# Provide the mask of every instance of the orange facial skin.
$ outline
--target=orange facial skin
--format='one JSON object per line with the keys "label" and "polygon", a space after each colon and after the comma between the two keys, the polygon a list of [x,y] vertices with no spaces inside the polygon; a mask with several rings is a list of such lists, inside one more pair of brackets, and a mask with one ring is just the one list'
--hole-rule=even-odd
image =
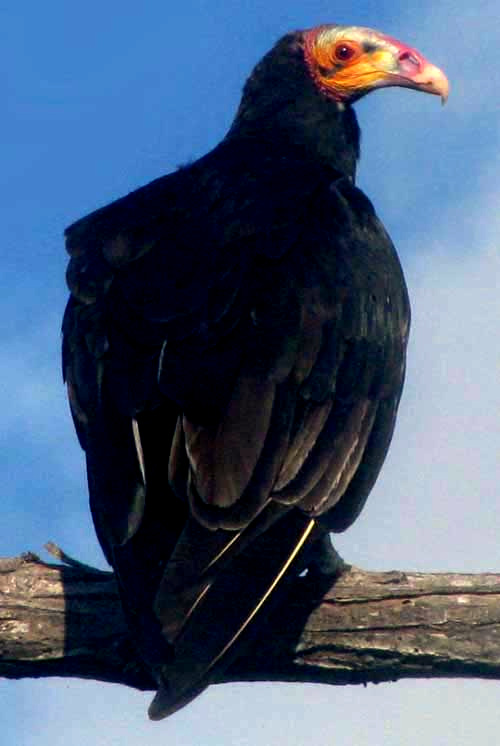
{"label": "orange facial skin", "polygon": [[354,101],[376,88],[392,86],[408,87],[440,96],[444,104],[448,96],[449,84],[444,73],[437,67],[428,62],[421,53],[409,46],[391,37],[368,28],[351,26],[321,26],[304,32],[304,55],[311,74],[319,88],[329,97],[341,103],[345,103]]}

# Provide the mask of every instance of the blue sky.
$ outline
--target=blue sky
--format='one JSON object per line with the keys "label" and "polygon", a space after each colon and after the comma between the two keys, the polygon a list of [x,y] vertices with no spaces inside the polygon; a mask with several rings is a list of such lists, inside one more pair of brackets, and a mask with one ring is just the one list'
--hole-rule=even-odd
{"label": "blue sky", "polygon": [[[363,137],[359,183],[372,199],[400,251],[411,292],[414,317],[407,383],[394,442],[384,470],[359,521],[336,542],[345,558],[368,569],[409,569],[433,571],[500,571],[500,495],[500,413],[498,323],[500,316],[500,115],[496,75],[500,42],[497,0],[444,2],[359,2],[355,10],[321,1],[194,2],[170,3],[93,2],[76,5],[58,0],[3,4],[0,55],[3,85],[1,204],[1,462],[3,493],[0,555],[40,550],[49,538],[80,559],[104,566],[88,514],[83,460],[72,429],[60,376],[58,330],[65,301],[63,228],[75,218],[209,150],[220,140],[231,122],[245,77],[262,54],[286,31],[331,21],[373,26],[413,44],[447,72],[453,90],[444,110],[435,98],[401,90],[380,91],[357,105]],[[346,746],[459,746],[476,742],[497,742],[500,722],[497,682],[402,682],[365,688],[267,684],[217,686],[168,721],[150,725],[144,715],[150,696],[121,687],[81,681],[45,680],[0,683],[2,746],[107,746],[174,743],[178,746],[298,746],[310,741]]]}

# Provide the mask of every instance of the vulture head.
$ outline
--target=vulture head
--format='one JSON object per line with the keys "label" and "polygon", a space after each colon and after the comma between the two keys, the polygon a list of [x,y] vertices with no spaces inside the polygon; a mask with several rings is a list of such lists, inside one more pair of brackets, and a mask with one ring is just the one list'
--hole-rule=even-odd
{"label": "vulture head", "polygon": [[368,28],[353,26],[325,25],[303,32],[304,56],[309,73],[320,90],[327,96],[341,103],[355,101],[376,88],[395,86],[410,88],[441,96],[443,104],[448,97],[449,87],[447,78],[439,68],[428,62],[422,54],[413,48],[385,34]]}
{"label": "vulture head", "polygon": [[359,130],[353,108],[349,105],[372,91],[384,87],[399,86],[437,95],[445,102],[448,96],[449,84],[445,74],[415,49],[380,32],[365,27],[332,25],[322,25],[310,29],[292,32],[282,37],[257,65],[246,82],[238,111],[228,136],[250,136],[303,147],[310,153],[329,163],[353,179],[356,161],[359,156]]}

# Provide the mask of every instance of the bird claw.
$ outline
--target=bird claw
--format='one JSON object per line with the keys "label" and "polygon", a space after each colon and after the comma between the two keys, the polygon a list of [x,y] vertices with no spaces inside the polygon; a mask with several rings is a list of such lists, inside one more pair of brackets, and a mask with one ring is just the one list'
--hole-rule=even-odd
{"label": "bird claw", "polygon": [[312,560],[309,565],[309,572],[317,573],[323,576],[339,576],[348,570],[350,567],[343,559],[332,544],[329,533],[317,542],[314,548]]}

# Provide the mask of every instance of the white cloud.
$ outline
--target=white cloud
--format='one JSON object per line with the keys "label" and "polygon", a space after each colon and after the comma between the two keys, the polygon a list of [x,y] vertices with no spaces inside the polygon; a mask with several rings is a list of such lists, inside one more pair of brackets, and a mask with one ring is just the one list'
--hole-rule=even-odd
{"label": "white cloud", "polygon": [[[58,413],[57,405],[64,395],[60,365],[58,365],[60,337],[61,314],[54,311],[43,316],[43,321],[20,334],[16,331],[9,339],[5,340],[0,351],[0,368],[2,372],[2,388],[1,401],[3,429],[20,429],[31,426],[35,428],[57,425],[54,421],[54,412]],[[60,423],[57,415],[56,422]]]}
{"label": "white cloud", "polygon": [[500,569],[500,514],[497,509],[500,479],[500,345],[498,333],[500,312],[500,216],[495,206],[500,203],[500,183],[489,176],[484,178],[484,189],[444,212],[441,225],[434,226],[439,238],[421,252],[414,247],[406,267],[412,300],[413,318],[407,382],[394,439],[386,465],[359,521],[339,542],[348,558],[353,548],[358,560],[367,567],[397,567],[405,569],[478,571]]}

